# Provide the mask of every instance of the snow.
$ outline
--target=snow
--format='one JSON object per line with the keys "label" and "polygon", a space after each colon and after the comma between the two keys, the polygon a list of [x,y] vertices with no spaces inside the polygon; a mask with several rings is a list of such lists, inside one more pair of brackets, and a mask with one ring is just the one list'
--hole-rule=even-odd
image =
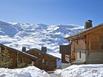
{"label": "snow", "polygon": [[[14,48],[20,50],[21,50],[23,45],[24,46],[28,49],[27,50],[32,48],[36,48],[40,49],[42,45],[43,46],[49,47],[48,48],[48,52],[57,52],[58,54],[59,50],[59,45],[69,44],[68,43],[68,41],[63,37],[68,36],[72,34],[76,33],[82,29],[82,27],[81,26],[71,25],[67,24],[69,25],[52,25],[40,24],[36,24],[22,23],[18,23],[12,22],[14,23],[10,22],[12,23],[8,22],[10,23],[0,21],[0,43],[1,43]],[[6,37],[3,37],[4,36]]]}
{"label": "snow", "polygon": [[11,36],[15,35],[18,31],[16,27],[12,26],[13,25],[5,22],[0,21],[0,35],[7,35]]}
{"label": "snow", "polygon": [[17,69],[10,69],[4,68],[0,68],[0,77],[49,77],[49,74],[44,71],[37,68],[33,66],[29,66],[29,67]]}
{"label": "snow", "polygon": [[62,70],[61,73],[61,77],[103,77],[103,64],[89,64],[85,65],[73,65],[69,67]]}
{"label": "snow", "polygon": [[62,70],[60,69],[56,69],[54,72],[54,74],[58,74],[57,75],[61,73]]}
{"label": "snow", "polygon": [[49,54],[56,57],[61,59],[61,54],[56,52],[48,52],[48,54]]}
{"label": "snow", "polygon": [[61,69],[56,69],[55,71],[49,74],[50,76],[51,77],[61,77],[60,72],[61,74]]}

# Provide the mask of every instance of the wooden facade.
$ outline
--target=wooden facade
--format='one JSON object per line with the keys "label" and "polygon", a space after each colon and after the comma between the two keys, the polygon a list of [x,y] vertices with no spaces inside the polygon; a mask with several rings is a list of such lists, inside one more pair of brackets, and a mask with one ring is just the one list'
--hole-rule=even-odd
{"label": "wooden facade", "polygon": [[61,60],[60,59],[56,57],[46,53],[43,53],[41,50],[37,49],[31,49],[28,51],[26,52],[37,57],[39,59],[37,59],[35,63],[34,61],[34,66],[35,66],[43,70],[48,71],[52,71],[56,69],[57,67],[57,61]]}
{"label": "wooden facade", "polygon": [[[34,56],[27,53],[23,52],[20,51],[9,47],[4,45],[0,44],[0,54],[6,53],[4,54],[6,55],[2,55],[0,58],[0,60],[3,60],[4,58],[7,59],[4,57],[10,58],[8,60],[11,62],[9,66],[6,68],[12,68],[23,67],[28,65],[32,63],[33,60],[34,62],[37,58]],[[7,57],[7,56],[8,56],[9,57]],[[5,66],[4,65],[4,67],[5,67]]]}
{"label": "wooden facade", "polygon": [[[29,65],[33,65],[43,70],[50,71],[52,71],[56,69],[57,67],[58,69],[58,64],[56,63],[62,59],[59,58],[46,53],[45,50],[43,53],[41,50],[37,49],[31,49],[25,52],[14,49],[9,47],[2,44],[0,44],[0,54],[6,53],[5,54],[7,55],[3,56],[0,55],[0,61],[4,59],[5,57],[5,60],[7,56],[9,62],[9,59],[11,63],[10,64],[7,68],[15,68],[24,67]],[[44,50],[46,49],[41,49]]]}
{"label": "wooden facade", "polygon": [[90,64],[88,63],[93,64],[98,64],[103,63],[103,59],[102,61],[103,57],[103,24],[100,24],[100,25],[93,27],[89,27],[91,28],[86,29],[83,31],[73,36],[68,37],[67,39],[71,42],[71,62],[74,63],[81,63],[79,64],[84,63]]}

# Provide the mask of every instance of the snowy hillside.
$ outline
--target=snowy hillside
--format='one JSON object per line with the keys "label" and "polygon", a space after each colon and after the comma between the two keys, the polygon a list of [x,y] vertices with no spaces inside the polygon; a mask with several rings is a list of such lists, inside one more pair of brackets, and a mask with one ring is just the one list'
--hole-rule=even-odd
{"label": "snowy hillside", "polygon": [[53,25],[37,24],[21,23],[8,23],[0,21],[0,43],[4,44],[11,47],[21,50],[22,46],[24,46],[28,48],[28,49],[33,48],[39,48],[39,50],[41,46],[45,46],[48,47],[48,52],[58,52],[59,50],[59,45],[68,44],[68,41],[63,38],[66,37],[72,34],[76,33],[82,29],[84,27],[73,25]]}
{"label": "snowy hillside", "polygon": [[17,28],[8,23],[0,21],[0,35],[6,35],[13,36],[19,31],[16,29]]}
{"label": "snowy hillside", "polygon": [[0,77],[50,77],[49,74],[44,71],[39,69],[34,66],[29,66],[29,67],[18,69],[10,69],[4,68],[0,68]]}

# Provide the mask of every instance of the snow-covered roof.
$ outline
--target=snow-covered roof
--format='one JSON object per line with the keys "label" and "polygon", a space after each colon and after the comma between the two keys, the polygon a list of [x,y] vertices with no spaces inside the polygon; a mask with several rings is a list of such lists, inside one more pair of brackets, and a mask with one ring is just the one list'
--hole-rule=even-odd
{"label": "snow-covered roof", "polygon": [[[46,52],[46,55],[52,56],[57,58],[61,59],[61,54],[58,52],[53,53],[55,52]],[[37,52],[42,53],[42,51],[36,48],[34,48],[27,51],[28,52],[32,52],[33,50]]]}
{"label": "snow-covered roof", "polygon": [[48,52],[48,54],[58,58],[61,59],[61,54],[56,52],[57,53]]}

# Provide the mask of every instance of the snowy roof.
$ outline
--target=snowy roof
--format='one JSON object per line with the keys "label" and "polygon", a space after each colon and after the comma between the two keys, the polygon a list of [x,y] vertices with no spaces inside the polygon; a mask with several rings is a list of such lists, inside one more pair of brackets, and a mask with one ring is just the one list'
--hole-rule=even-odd
{"label": "snowy roof", "polygon": [[26,51],[27,52],[32,52],[34,50],[41,53],[41,50],[40,50],[36,48],[33,48]]}
{"label": "snowy roof", "polygon": [[61,59],[61,54],[56,52],[57,53],[53,53],[52,52],[48,53],[48,54],[58,58]]}
{"label": "snowy roof", "polygon": [[[52,52],[54,53],[50,52],[48,52],[45,54],[56,58],[62,59],[61,58],[61,54],[56,52],[57,53]],[[32,52],[33,50],[37,52],[42,53],[42,51],[36,48],[34,48],[27,51],[28,52]]]}

